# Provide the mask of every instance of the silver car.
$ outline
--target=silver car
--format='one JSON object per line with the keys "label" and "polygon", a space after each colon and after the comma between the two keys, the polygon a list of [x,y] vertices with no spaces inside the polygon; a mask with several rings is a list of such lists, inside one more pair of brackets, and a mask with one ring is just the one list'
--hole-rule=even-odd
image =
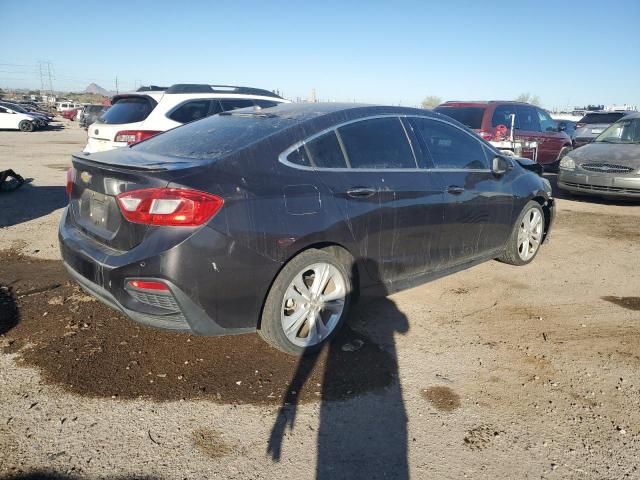
{"label": "silver car", "polygon": [[574,148],[578,148],[591,142],[606,129],[612,124],[632,112],[624,111],[598,111],[588,113],[576,123],[575,133],[572,138]]}
{"label": "silver car", "polygon": [[626,116],[609,127],[591,143],[572,151],[561,160],[559,167],[558,187],[573,193],[580,193],[593,194],[609,197],[640,198],[640,113],[634,113]]}

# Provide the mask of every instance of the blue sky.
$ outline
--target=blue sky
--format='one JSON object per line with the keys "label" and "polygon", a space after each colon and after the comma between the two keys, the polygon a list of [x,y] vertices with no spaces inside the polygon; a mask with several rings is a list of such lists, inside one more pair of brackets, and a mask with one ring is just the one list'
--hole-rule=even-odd
{"label": "blue sky", "polygon": [[53,64],[54,88],[83,90],[90,81],[114,90],[117,75],[121,91],[142,84],[193,82],[247,85],[280,90],[289,98],[308,98],[313,87],[319,99],[417,105],[427,94],[447,99],[510,99],[525,91],[539,96],[546,107],[592,103],[627,103],[640,105],[640,0],[621,0],[611,3],[582,0],[578,2],[556,1],[429,1],[359,2],[325,0],[312,2],[227,1],[33,1],[4,1],[0,13],[0,87],[40,87],[39,60]]}

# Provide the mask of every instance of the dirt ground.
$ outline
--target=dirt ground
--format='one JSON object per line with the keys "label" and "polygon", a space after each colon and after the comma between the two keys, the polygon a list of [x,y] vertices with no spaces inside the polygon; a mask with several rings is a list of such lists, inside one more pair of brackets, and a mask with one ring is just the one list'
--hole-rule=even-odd
{"label": "dirt ground", "polygon": [[551,239],[530,266],[514,267],[492,262],[386,298],[359,302],[341,336],[319,356],[299,362],[269,348],[254,335],[219,338],[196,337],[140,327],[85,294],[68,278],[58,258],[56,227],[65,200],[64,183],[69,154],[82,148],[87,133],[67,121],[46,132],[23,133],[0,131],[0,169],[11,168],[34,181],[29,185],[0,199],[0,478],[306,479],[407,478],[520,478],[595,479],[640,478],[640,207],[620,202],[558,196],[558,217]]}

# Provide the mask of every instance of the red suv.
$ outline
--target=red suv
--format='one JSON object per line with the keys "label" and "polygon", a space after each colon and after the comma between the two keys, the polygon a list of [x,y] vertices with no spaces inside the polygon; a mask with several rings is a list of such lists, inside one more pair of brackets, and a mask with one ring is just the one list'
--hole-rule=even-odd
{"label": "red suv", "polygon": [[[437,106],[434,111],[447,115],[474,130],[484,139],[490,141],[495,139],[504,132],[504,127],[511,128],[511,115],[515,113],[514,136],[516,140],[538,143],[537,163],[552,168],[557,166],[560,159],[572,149],[572,143],[569,136],[558,128],[557,122],[543,109],[526,103],[510,101],[498,101],[474,102],[450,101]],[[532,158],[534,152],[525,150],[523,155]]]}

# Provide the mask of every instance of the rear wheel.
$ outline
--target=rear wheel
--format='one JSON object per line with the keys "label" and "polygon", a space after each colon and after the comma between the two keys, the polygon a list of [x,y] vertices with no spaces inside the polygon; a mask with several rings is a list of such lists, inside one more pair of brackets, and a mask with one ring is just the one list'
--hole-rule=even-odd
{"label": "rear wheel", "polygon": [[20,131],[27,132],[31,132],[35,129],[33,123],[27,120],[24,120],[20,122],[19,127]]}
{"label": "rear wheel", "polygon": [[292,259],[277,276],[269,292],[263,311],[261,326],[258,332],[268,343],[286,353],[298,356],[318,350],[333,337],[343,324],[349,309],[352,284],[347,268],[338,258],[324,251],[312,249],[300,254]]}
{"label": "rear wheel", "polygon": [[534,259],[537,254],[543,238],[545,221],[544,213],[540,204],[534,201],[529,201],[518,218],[511,235],[509,238],[506,249],[502,256],[497,259],[503,262],[518,266],[528,264]]}

